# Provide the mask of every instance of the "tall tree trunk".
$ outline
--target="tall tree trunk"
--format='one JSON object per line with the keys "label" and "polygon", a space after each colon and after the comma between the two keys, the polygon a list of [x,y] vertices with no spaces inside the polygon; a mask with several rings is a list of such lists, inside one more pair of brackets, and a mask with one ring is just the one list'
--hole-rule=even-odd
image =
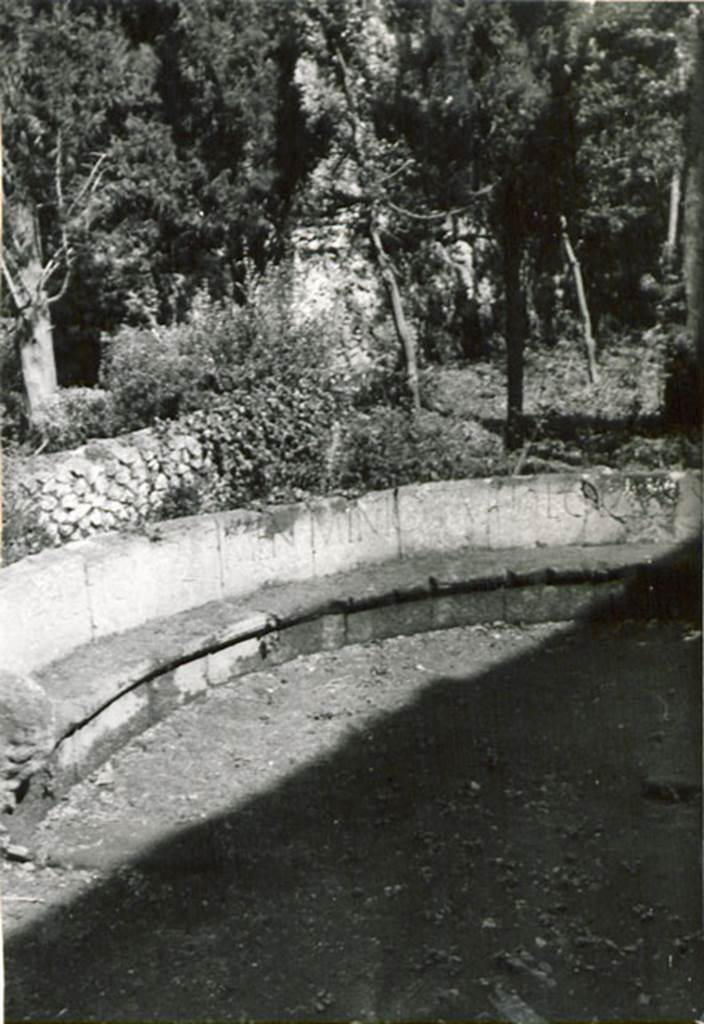
{"label": "tall tree trunk", "polygon": [[30,419],[35,426],[40,424],[42,406],[57,391],[57,378],[53,344],[53,333],[48,304],[44,295],[40,295],[28,312],[23,331],[20,350],[23,379],[28,401]]}
{"label": "tall tree trunk", "polygon": [[408,385],[412,397],[414,412],[419,412],[421,407],[418,375],[416,345],[413,333],[406,319],[396,276],[390,260],[383,247],[377,225],[373,221],[370,227],[370,233],[374,246],[380,270],[389,298],[396,333],[400,344],[405,366]]}
{"label": "tall tree trunk", "polygon": [[596,347],[592,329],[592,324],[586,296],[580,264],[573,249],[567,230],[567,222],[563,215],[560,222],[564,247],[573,274],[583,328],[583,332],[588,368],[589,379],[592,384],[597,383],[599,378],[596,360]]}
{"label": "tall tree trunk", "polygon": [[670,340],[665,387],[665,419],[668,426],[685,430],[701,428],[704,389],[704,13],[699,11],[696,23],[694,75],[691,81],[690,108],[685,134],[686,166],[685,194],[682,237],[684,255],[683,270],[687,307],[686,331]]}
{"label": "tall tree trunk", "polygon": [[504,236],[503,270],[505,301],[505,330],[507,354],[507,401],[506,444],[509,449],[520,447],[523,441],[523,396],[524,340],[526,321],[524,298],[521,287],[520,272],[523,250],[522,240],[518,234],[507,230]]}
{"label": "tall tree trunk", "polygon": [[445,259],[456,275],[457,281],[454,298],[455,315],[453,319],[455,328],[459,335],[459,346],[462,356],[468,360],[480,359],[483,354],[483,340],[475,284],[474,262],[472,248],[466,241],[459,240],[447,249],[441,246],[441,250]]}
{"label": "tall tree trunk", "polygon": [[689,172],[687,176],[684,221],[684,272],[687,301],[687,332],[693,346],[698,368],[699,396],[704,386],[704,11],[700,10],[697,17],[697,28],[695,66],[692,85],[688,139],[688,158]]}
{"label": "tall tree trunk", "polygon": [[26,206],[18,203],[13,205],[11,213],[16,253],[15,265],[11,271],[5,262],[5,273],[14,301],[23,320],[20,347],[23,378],[28,401],[30,420],[38,426],[42,406],[57,390],[57,378],[49,300],[38,225],[35,212]]}
{"label": "tall tree trunk", "polygon": [[[664,268],[667,273],[674,273],[677,269],[677,246],[680,224],[680,210],[682,202],[682,191],[686,173],[686,161],[684,168],[680,165],[674,167],[670,183],[670,197],[667,235],[663,253],[664,257]],[[677,70],[678,85],[682,95],[685,95],[687,87],[684,50],[681,44],[676,42],[676,52],[678,65]]]}

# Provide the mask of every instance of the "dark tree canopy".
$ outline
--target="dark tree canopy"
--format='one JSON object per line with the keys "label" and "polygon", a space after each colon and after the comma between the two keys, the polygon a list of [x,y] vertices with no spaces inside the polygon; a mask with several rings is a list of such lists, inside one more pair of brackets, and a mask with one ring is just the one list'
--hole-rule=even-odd
{"label": "dark tree canopy", "polygon": [[[668,271],[677,275],[682,257],[676,207],[686,169],[683,125],[693,60],[693,5],[678,3],[486,3],[476,0],[129,0],[0,0],[0,54],[2,71],[6,264],[3,304],[7,318],[24,317],[24,356],[31,355],[32,323],[44,331],[39,362],[54,349],[59,384],[94,384],[99,370],[101,337],[129,324],[150,328],[182,321],[203,287],[214,297],[237,294],[250,263],[261,269],[288,256],[295,228],[330,220],[360,206],[357,189],[366,197],[358,228],[363,235],[372,209],[402,294],[427,311],[430,300],[418,299],[429,252],[460,242],[472,246],[508,344],[512,401],[520,409],[522,347],[530,329],[550,341],[556,279],[569,277],[560,225],[564,218],[583,272],[596,324],[649,325]],[[477,311],[463,305],[459,289],[453,323],[476,333]],[[475,356],[484,350],[479,343],[460,350]],[[430,338],[423,354],[440,351]]]}

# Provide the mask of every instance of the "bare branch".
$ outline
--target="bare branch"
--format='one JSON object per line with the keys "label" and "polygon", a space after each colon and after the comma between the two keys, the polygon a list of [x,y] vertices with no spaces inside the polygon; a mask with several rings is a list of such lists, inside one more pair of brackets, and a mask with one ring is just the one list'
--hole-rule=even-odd
{"label": "bare branch", "polygon": [[443,220],[450,216],[457,215],[468,212],[473,208],[472,203],[476,200],[480,199],[490,194],[494,187],[493,185],[488,185],[483,188],[471,194],[471,198],[472,202],[461,207],[439,212],[423,214],[408,210],[397,205],[390,200],[386,200],[388,206],[397,213],[415,220],[426,221]]}
{"label": "bare branch", "polygon": [[22,312],[29,304],[29,302],[23,302],[20,295],[18,286],[2,253],[0,253],[0,262],[2,269],[2,274],[5,279],[13,301],[19,312]]}
{"label": "bare branch", "polygon": [[72,264],[69,263],[66,270],[62,284],[58,292],[51,296],[48,296],[46,301],[48,305],[52,305],[61,299],[66,293],[72,273]]}
{"label": "bare branch", "polygon": [[104,170],[103,165],[108,156],[106,151],[99,156],[82,187],[69,206],[66,217],[69,221],[73,215],[75,209],[83,199],[87,192],[93,193],[97,187]]}
{"label": "bare branch", "polygon": [[379,184],[382,184],[390,180],[405,170],[414,163],[413,159],[409,158],[401,165],[393,171],[384,176],[379,180]]}
{"label": "bare branch", "polygon": [[595,384],[599,382],[599,377],[596,359],[596,345],[592,331],[592,325],[580,265],[570,240],[565,215],[560,215],[560,225],[562,238],[568,262],[573,274],[580,312],[582,318],[584,339],[590,383]]}
{"label": "bare branch", "polygon": [[41,274],[39,284],[39,289],[43,288],[46,283],[60,266],[61,262],[59,258],[59,253],[63,254],[63,249],[60,249],[57,253],[52,256],[48,262],[43,268]]}
{"label": "bare branch", "polygon": [[428,221],[444,220],[448,216],[448,212],[439,212],[428,214],[422,214],[411,211],[401,207],[387,199],[388,206],[399,214],[415,220]]}
{"label": "bare branch", "polygon": [[62,185],[62,158],[63,154],[62,135],[60,128],[57,137],[55,165],[55,186],[57,198],[57,206],[60,216],[63,212],[64,200]]}
{"label": "bare branch", "polygon": [[347,65],[338,47],[335,52],[335,56],[340,72],[341,85],[349,108],[356,118],[358,114],[356,107],[356,103],[351,91],[349,84],[349,75]]}
{"label": "bare branch", "polygon": [[38,288],[40,290],[44,288],[53,275],[63,263],[66,268],[66,277],[59,294],[53,298],[48,300],[51,302],[55,301],[65,293],[68,277],[71,271],[75,253],[66,240],[65,232],[62,229],[62,245],[50,259],[42,270],[39,281]]}
{"label": "bare branch", "polygon": [[364,165],[359,140],[359,116],[356,103],[350,87],[347,65],[339,49],[335,53],[336,63],[339,69],[340,83],[345,97],[352,134],[352,149],[361,172]]}

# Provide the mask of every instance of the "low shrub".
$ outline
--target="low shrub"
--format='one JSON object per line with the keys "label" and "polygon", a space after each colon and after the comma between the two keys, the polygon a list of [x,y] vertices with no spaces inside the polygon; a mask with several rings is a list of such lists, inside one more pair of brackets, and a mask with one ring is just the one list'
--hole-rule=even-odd
{"label": "low shrub", "polygon": [[665,423],[670,429],[681,430],[698,430],[701,423],[703,410],[703,400],[700,383],[700,374],[697,356],[693,343],[683,330],[672,334],[668,339],[665,367],[664,411]]}
{"label": "low shrub", "polygon": [[625,470],[697,469],[701,467],[701,446],[697,440],[682,434],[673,434],[665,437],[634,437],[614,451],[611,462],[616,468]]}
{"label": "low shrub", "polygon": [[365,491],[414,483],[479,476],[506,471],[501,439],[472,420],[450,420],[436,413],[426,412],[414,417],[404,410],[379,406],[368,411],[354,413],[343,426],[341,450],[335,469],[335,482],[341,489]]}
{"label": "low shrub", "polygon": [[17,335],[17,323],[14,318],[0,317],[0,381],[2,381],[2,393],[0,397],[0,411],[3,445],[16,445],[24,441],[27,431],[26,400],[24,390]]}
{"label": "low shrub", "polygon": [[114,431],[114,416],[111,397],[106,391],[97,388],[77,387],[60,388],[43,406],[41,420],[36,429],[41,436],[44,449],[49,452],[74,448],[94,438],[109,437]]}
{"label": "low shrub", "polygon": [[131,431],[150,424],[158,418],[171,418],[177,416],[182,404],[182,395],[187,383],[188,364],[179,350],[179,328],[166,329],[159,334],[140,328],[124,327],[105,345],[100,381],[110,395],[112,405],[113,427],[116,434]]}
{"label": "low shrub", "polygon": [[[244,380],[239,390],[213,400],[208,407],[197,410],[180,419],[177,428],[180,433],[184,430],[200,442],[216,469],[216,500],[220,507],[237,507],[265,499],[272,501],[294,500],[325,488],[331,432],[337,409],[335,397],[321,380],[308,376],[292,381],[273,377],[263,382]],[[163,438],[175,427],[169,423],[160,423],[156,429]],[[205,511],[201,503],[196,511]]]}
{"label": "low shrub", "polygon": [[203,479],[188,483],[182,483],[168,491],[161,505],[154,514],[154,519],[163,520],[222,511],[228,509],[228,489],[224,481],[217,477],[208,477]]}
{"label": "low shrub", "polygon": [[308,376],[326,379],[328,388],[341,390],[342,380],[336,384],[333,365],[335,323],[299,324],[292,319],[286,297],[285,282],[274,273],[251,287],[244,305],[230,300],[214,300],[204,293],[197,294],[187,320],[175,326],[151,330],[125,328],[106,343],[101,382],[112,395],[116,428],[121,432],[153,424],[158,419],[171,419],[205,408],[220,396],[242,395],[267,381],[284,379],[291,384]]}
{"label": "low shrub", "polygon": [[2,518],[0,522],[2,529],[2,565],[7,565],[52,546],[54,542],[39,521],[39,510],[34,502],[22,490],[18,481],[17,464],[14,460],[4,457],[2,478]]}

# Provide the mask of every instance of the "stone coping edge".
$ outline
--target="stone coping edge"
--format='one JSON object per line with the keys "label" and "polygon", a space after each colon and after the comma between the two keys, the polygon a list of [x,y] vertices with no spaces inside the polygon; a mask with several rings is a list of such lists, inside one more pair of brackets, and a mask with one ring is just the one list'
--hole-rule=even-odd
{"label": "stone coping edge", "polygon": [[283,614],[253,611],[214,636],[152,666],[129,673],[116,694],[85,717],[69,725],[58,743],[68,738],[131,690],[191,663],[254,639],[264,641],[267,636],[321,619],[325,616],[344,616],[377,609],[383,609],[439,597],[483,593],[542,585],[599,584],[620,580],[639,572],[647,572],[648,563],[637,563],[626,570],[620,567],[594,570],[569,570],[547,569],[519,572],[510,570],[468,580],[441,581],[429,576],[427,584],[403,586],[361,597],[333,598],[309,605],[305,609]]}

